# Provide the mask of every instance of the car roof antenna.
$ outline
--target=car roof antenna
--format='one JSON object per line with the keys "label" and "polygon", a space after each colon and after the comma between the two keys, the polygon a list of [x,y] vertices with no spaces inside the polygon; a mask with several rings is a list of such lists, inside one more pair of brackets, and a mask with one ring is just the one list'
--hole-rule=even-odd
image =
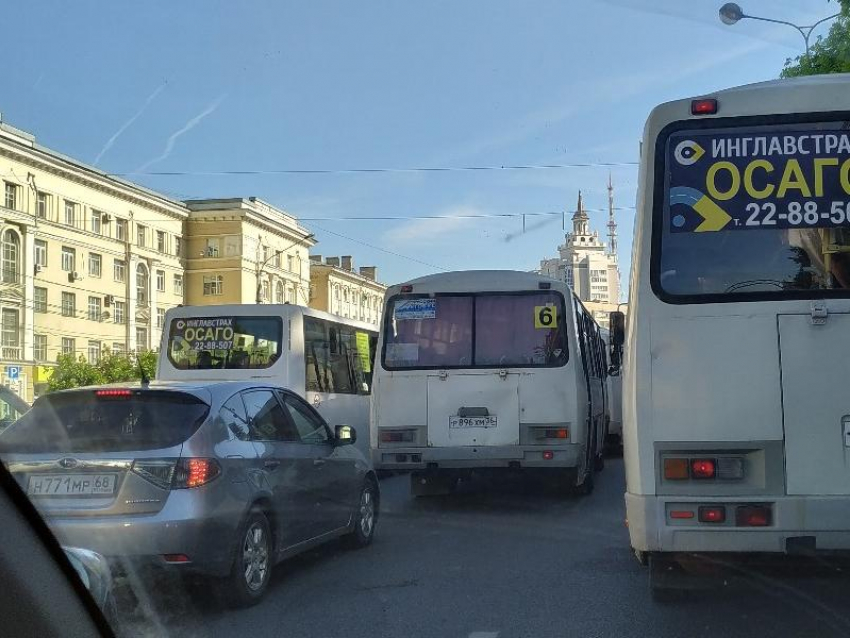
{"label": "car roof antenna", "polygon": [[137,358],[137,362],[139,369],[141,377],[141,386],[144,388],[148,388],[150,384],[150,379],[142,364],[141,360]]}

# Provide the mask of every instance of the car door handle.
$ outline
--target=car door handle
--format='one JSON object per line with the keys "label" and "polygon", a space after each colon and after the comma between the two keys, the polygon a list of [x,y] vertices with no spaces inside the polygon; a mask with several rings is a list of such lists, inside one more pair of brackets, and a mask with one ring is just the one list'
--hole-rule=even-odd
{"label": "car door handle", "polygon": [[265,461],[264,462],[264,468],[269,470],[272,471],[276,469],[280,466],[281,462],[277,460],[267,460]]}
{"label": "car door handle", "polygon": [[320,467],[325,465],[326,461],[323,459],[314,459],[313,462],[314,467]]}

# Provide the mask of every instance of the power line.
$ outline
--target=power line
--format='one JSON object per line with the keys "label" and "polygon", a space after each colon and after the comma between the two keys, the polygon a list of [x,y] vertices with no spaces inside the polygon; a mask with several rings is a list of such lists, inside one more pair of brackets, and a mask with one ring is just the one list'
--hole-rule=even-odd
{"label": "power line", "polygon": [[496,165],[440,167],[406,167],[394,168],[386,167],[364,168],[322,169],[276,169],[262,170],[172,171],[115,172],[106,174],[114,177],[151,176],[171,177],[180,176],[228,176],[273,175],[309,175],[354,174],[403,173],[426,172],[454,172],[540,170],[583,168],[605,168],[638,166],[640,162],[589,162],[585,163]]}
{"label": "power line", "polygon": [[[566,211],[536,211],[538,212],[514,213],[492,213],[470,214],[424,215],[396,216],[356,216],[334,217],[299,217],[298,222],[317,221],[394,221],[432,219],[436,220],[445,219],[477,219],[500,218],[514,218],[563,215],[570,214]],[[628,207],[615,207],[614,211],[628,211],[635,210],[634,206]],[[585,209],[586,212],[608,212],[607,208]]]}

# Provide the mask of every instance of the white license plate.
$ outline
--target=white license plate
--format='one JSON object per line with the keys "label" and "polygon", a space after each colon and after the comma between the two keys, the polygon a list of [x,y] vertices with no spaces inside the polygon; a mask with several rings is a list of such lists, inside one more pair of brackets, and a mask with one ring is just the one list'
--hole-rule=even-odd
{"label": "white license plate", "polygon": [[28,481],[27,493],[32,496],[43,496],[56,495],[60,496],[79,495],[112,495],[115,490],[117,475],[113,474],[47,474],[30,476]]}
{"label": "white license plate", "polygon": [[475,417],[469,417],[449,416],[449,429],[456,429],[479,428],[492,428],[497,427],[497,416]]}

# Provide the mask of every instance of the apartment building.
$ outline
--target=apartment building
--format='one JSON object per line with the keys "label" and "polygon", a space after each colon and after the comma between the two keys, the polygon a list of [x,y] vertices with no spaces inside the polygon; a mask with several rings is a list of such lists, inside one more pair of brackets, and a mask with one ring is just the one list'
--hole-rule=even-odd
{"label": "apartment building", "polygon": [[310,273],[309,250],[316,243],[312,234],[299,225],[296,218],[255,197],[247,198],[191,200],[185,202],[188,209],[185,302],[190,305],[205,305],[229,303],[286,303],[307,305],[309,300]]}
{"label": "apartment building", "polygon": [[323,263],[321,255],[312,255],[310,259],[310,307],[332,313],[347,318],[355,319],[379,326],[382,313],[384,296],[387,286],[376,280],[377,270],[375,266],[361,267],[356,272],[351,256],[327,257]]}
{"label": "apartment building", "polygon": [[105,351],[136,351],[157,347],[166,309],[184,302],[183,225],[189,212],[182,203],[105,173],[37,144],[34,136],[0,122],[0,174],[4,194],[0,214],[0,381],[29,400],[45,381],[50,369],[45,363],[54,363],[60,353],[73,353],[94,361]]}

